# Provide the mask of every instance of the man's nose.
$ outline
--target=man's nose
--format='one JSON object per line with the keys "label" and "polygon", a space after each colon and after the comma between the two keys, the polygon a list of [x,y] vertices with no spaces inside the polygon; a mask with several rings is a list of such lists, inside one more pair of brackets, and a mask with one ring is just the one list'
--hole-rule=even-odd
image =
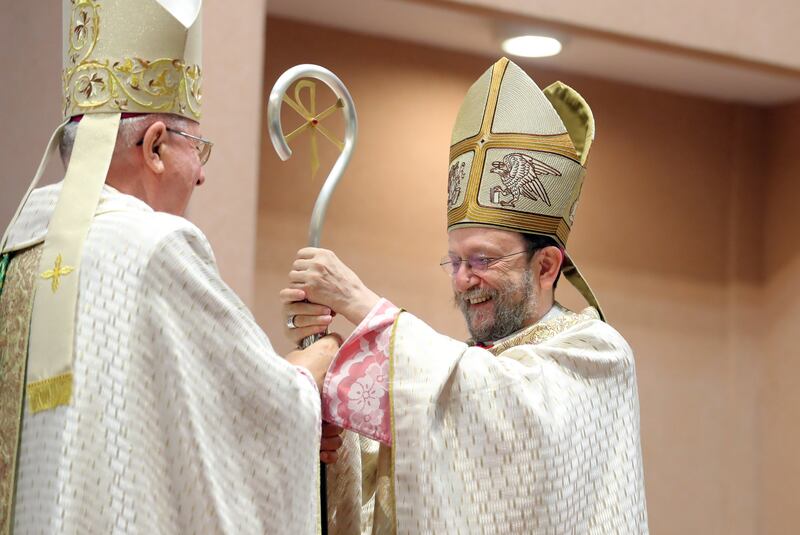
{"label": "man's nose", "polygon": [[462,262],[457,271],[453,276],[453,285],[456,290],[460,292],[468,290],[476,285],[478,281],[478,278],[467,264],[466,262]]}
{"label": "man's nose", "polygon": [[206,169],[202,166],[201,165],[197,182],[197,186],[200,186],[204,184],[205,180],[205,173],[204,169]]}

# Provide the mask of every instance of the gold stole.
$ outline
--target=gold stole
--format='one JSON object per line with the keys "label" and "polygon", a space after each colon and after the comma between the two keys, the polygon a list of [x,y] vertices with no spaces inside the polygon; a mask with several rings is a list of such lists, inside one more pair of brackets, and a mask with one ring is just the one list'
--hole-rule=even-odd
{"label": "gold stole", "polygon": [[0,291],[0,534],[10,533],[13,526],[14,501],[25,388],[29,333],[36,275],[42,250],[40,245],[13,254],[6,273],[5,283]]}

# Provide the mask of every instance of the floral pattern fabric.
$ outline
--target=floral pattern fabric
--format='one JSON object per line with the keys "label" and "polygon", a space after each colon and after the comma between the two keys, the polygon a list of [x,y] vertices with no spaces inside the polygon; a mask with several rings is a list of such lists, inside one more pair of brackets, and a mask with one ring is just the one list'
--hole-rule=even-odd
{"label": "floral pattern fabric", "polygon": [[391,436],[389,394],[389,349],[391,328],[401,310],[387,300],[381,299],[342,345],[326,376],[323,388],[323,419],[339,426],[391,446]]}

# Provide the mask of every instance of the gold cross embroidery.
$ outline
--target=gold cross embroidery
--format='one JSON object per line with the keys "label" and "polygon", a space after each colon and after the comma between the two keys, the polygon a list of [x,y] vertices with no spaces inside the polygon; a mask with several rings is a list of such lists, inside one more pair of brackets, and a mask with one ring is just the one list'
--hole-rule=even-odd
{"label": "gold cross embroidery", "polygon": [[66,275],[74,271],[74,268],[70,266],[62,266],[62,257],[59,253],[55,261],[54,268],[51,270],[47,270],[40,275],[44,279],[52,279],[51,286],[53,293],[57,291],[60,285],[60,278],[62,275]]}

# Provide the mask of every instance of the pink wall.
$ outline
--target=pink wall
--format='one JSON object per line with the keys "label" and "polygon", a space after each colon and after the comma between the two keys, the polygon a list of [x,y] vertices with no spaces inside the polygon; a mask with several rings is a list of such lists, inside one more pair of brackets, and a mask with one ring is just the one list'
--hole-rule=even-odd
{"label": "pink wall", "polygon": [[253,306],[255,299],[255,256],[257,217],[257,203],[260,169],[261,116],[265,98],[263,91],[263,67],[266,15],[266,0],[238,0],[236,10],[224,2],[204,2],[203,53],[204,84],[202,124],[204,135],[214,141],[213,153],[206,167],[206,184],[194,193],[187,217],[205,232],[213,247],[220,271],[226,281],[248,306]]}

